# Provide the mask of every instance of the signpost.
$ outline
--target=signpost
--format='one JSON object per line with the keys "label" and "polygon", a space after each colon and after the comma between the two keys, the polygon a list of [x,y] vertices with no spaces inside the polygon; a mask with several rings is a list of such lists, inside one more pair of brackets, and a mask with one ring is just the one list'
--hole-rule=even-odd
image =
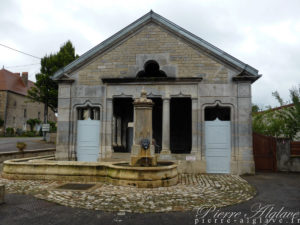
{"label": "signpost", "polygon": [[42,131],[45,132],[49,132],[50,130],[50,124],[42,124]]}

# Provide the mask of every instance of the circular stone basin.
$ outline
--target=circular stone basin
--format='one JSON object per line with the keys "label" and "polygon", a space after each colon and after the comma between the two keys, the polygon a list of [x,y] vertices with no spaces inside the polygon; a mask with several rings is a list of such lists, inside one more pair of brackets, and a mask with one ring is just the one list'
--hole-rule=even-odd
{"label": "circular stone basin", "polygon": [[157,166],[146,167],[142,167],[130,166],[129,163],[112,163],[107,169],[107,178],[109,182],[115,185],[128,185],[143,188],[166,187],[174,185],[178,183],[178,177],[177,166],[174,162],[164,161],[157,162]]}

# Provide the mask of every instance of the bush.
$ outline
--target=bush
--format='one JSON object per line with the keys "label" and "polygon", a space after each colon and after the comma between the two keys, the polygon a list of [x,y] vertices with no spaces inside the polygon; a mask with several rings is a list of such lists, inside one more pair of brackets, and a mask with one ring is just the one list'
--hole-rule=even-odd
{"label": "bush", "polygon": [[15,133],[16,133],[17,136],[22,136],[24,132],[22,129],[18,128],[17,128]]}
{"label": "bush", "polygon": [[30,127],[30,131],[33,131],[34,127],[36,124],[40,124],[42,122],[38,119],[31,119],[27,120],[27,125],[28,123]]}
{"label": "bush", "polygon": [[6,129],[5,136],[10,137],[14,136],[15,132],[14,133],[14,128],[10,127],[7,127]]}
{"label": "bush", "polygon": [[50,133],[56,133],[57,129],[56,127],[56,123],[52,121],[48,121],[48,122],[50,125]]}
{"label": "bush", "polygon": [[16,147],[20,150],[18,151],[22,151],[26,148],[27,144],[23,142],[17,142]]}
{"label": "bush", "polygon": [[37,134],[33,131],[27,131],[23,133],[23,136],[28,137],[35,137],[36,135]]}

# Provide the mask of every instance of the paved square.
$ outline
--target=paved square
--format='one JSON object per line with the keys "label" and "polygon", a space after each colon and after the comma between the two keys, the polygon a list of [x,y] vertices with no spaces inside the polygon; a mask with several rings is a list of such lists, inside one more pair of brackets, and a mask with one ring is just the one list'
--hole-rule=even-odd
{"label": "paved square", "polygon": [[0,179],[0,183],[5,184],[7,192],[12,193],[18,193],[34,195],[36,197],[67,206],[106,211],[119,211],[140,213],[149,212],[189,211],[204,205],[221,207],[236,204],[250,199],[256,194],[256,190],[246,181],[240,177],[235,175],[211,175],[205,174],[201,175],[181,174],[177,185],[171,187],[149,188],[138,188],[127,186],[115,186],[108,184],[99,183],[91,189],[85,190],[69,190],[57,189],[57,187],[66,184],[62,182],[50,181],[14,180]]}

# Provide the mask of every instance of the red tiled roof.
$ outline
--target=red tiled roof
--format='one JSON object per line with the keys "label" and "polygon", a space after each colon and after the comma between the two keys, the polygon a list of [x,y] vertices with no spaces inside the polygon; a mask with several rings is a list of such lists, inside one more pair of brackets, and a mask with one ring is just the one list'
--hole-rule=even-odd
{"label": "red tiled roof", "polygon": [[25,85],[20,75],[16,73],[13,73],[5,69],[1,69],[0,72],[0,90],[10,91],[23,95],[27,95],[27,90],[34,86],[34,82],[28,80],[28,87]]}
{"label": "red tiled roof", "polygon": [[289,104],[273,108],[257,112],[254,114],[258,114],[267,112],[271,110],[271,111],[275,111],[279,110],[283,108],[293,107],[295,105],[292,103],[290,104]]}

